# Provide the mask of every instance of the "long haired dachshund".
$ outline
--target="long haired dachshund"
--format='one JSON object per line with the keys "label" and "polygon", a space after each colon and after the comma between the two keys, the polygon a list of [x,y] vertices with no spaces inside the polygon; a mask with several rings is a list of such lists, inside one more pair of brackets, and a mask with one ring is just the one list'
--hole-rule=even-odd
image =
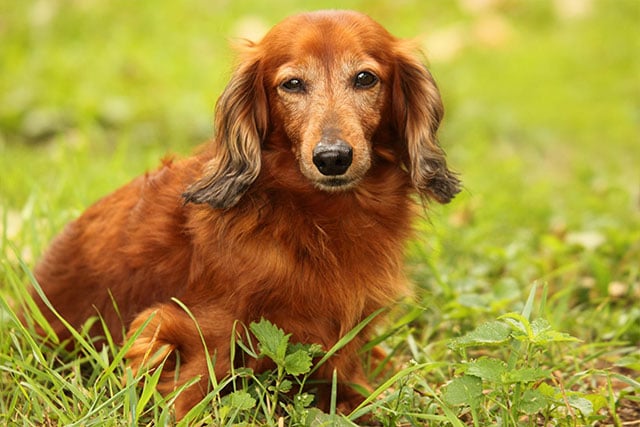
{"label": "long haired dachshund", "polygon": [[[76,329],[91,317],[99,314],[116,341],[143,328],[126,355],[135,370],[146,362],[146,357],[158,353],[180,359],[179,376],[174,363],[166,363],[159,388],[164,394],[199,375],[201,380],[185,390],[176,401],[176,417],[181,417],[207,393],[209,376],[201,333],[209,353],[215,353],[215,374],[219,379],[229,373],[231,336],[237,326],[266,318],[291,334],[294,341],[332,347],[344,334],[376,310],[391,303],[404,290],[403,247],[416,212],[414,193],[424,201],[449,202],[459,190],[459,179],[449,169],[435,135],[444,112],[440,96],[430,73],[416,56],[412,43],[396,38],[367,16],[348,11],[325,11],[295,15],[278,24],[258,43],[249,43],[242,50],[239,65],[217,103],[215,119],[216,135],[206,149],[187,159],[164,162],[159,169],[138,178],[93,205],[58,236],[35,269],[35,277],[55,309]],[[316,378],[329,380],[337,370],[339,409],[349,411],[363,399],[350,385],[368,386],[357,350],[369,339],[370,326],[316,372]],[[33,296],[60,339],[70,338],[70,332],[34,292]],[[329,388],[319,392],[319,405],[326,408],[329,398]],[[95,322],[90,332],[95,338],[105,334],[100,322]],[[260,359],[246,362],[257,371],[268,368]],[[197,322],[173,298],[185,304]]]}

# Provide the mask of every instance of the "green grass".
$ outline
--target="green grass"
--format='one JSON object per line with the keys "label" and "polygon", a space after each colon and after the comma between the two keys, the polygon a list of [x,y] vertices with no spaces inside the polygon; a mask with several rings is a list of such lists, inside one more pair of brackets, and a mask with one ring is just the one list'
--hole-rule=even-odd
{"label": "green grass", "polygon": [[[155,165],[167,152],[185,155],[210,136],[213,106],[231,71],[233,55],[227,42],[253,21],[267,28],[288,14],[305,8],[346,7],[366,11],[400,37],[423,36],[431,67],[442,91],[447,113],[440,137],[453,167],[461,172],[466,189],[450,206],[432,206],[407,249],[407,269],[415,285],[415,297],[394,307],[376,342],[390,353],[388,367],[370,367],[376,392],[364,407],[350,417],[320,413],[310,406],[310,397],[299,393],[289,400],[281,387],[304,380],[307,366],[278,363],[279,370],[260,376],[238,369],[227,380],[237,390],[226,398],[215,391],[190,414],[192,424],[349,424],[358,415],[368,411],[384,425],[618,425],[640,419],[640,84],[640,3],[635,0],[585,1],[592,8],[580,17],[564,17],[554,5],[571,2],[505,1],[490,10],[475,12],[462,6],[471,2],[372,1],[308,2],[217,2],[194,0],[179,3],[135,2],[0,1],[0,425],[165,425],[171,422],[170,402],[175,396],[160,397],[154,390],[155,374],[146,372],[134,380],[122,360],[122,346],[112,345],[98,351],[87,341],[70,353],[42,345],[32,331],[15,323],[14,312],[23,300],[31,269],[54,235],[93,201]],[[302,349],[280,342],[293,353]]]}

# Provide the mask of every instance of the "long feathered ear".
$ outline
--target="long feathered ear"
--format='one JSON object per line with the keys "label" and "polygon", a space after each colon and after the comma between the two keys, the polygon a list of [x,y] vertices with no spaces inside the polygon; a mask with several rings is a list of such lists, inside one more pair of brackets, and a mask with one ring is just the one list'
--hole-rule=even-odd
{"label": "long feathered ear", "polygon": [[410,172],[413,185],[422,197],[432,198],[441,203],[448,203],[460,190],[460,182],[456,174],[448,169],[444,152],[438,143],[436,134],[444,113],[442,102],[436,85],[430,73],[415,55],[411,46],[401,45],[397,48],[392,100],[392,106],[397,128],[406,146],[405,162]]}
{"label": "long feathered ear", "polygon": [[183,196],[187,202],[210,204],[214,208],[229,208],[235,205],[258,176],[261,165],[261,143],[266,135],[268,124],[268,110],[267,99],[258,55],[254,51],[258,49],[254,46],[249,46],[245,59],[237,69],[217,102],[215,120],[216,136],[213,142],[213,157],[204,167],[203,175],[195,182],[189,186]]}

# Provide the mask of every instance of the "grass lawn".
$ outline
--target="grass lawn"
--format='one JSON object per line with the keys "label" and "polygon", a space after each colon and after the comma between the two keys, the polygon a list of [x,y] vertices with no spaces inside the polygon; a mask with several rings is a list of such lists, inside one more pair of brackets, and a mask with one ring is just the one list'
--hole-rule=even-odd
{"label": "grass lawn", "polygon": [[[213,107],[234,63],[229,39],[257,35],[293,11],[332,7],[353,8],[368,13],[399,37],[419,36],[443,96],[447,114],[439,136],[453,168],[460,171],[466,188],[450,205],[430,207],[407,248],[407,266],[416,294],[393,309],[376,342],[389,353],[388,364],[369,370],[377,391],[357,413],[344,415],[316,411],[308,395],[285,396],[286,386],[305,379],[311,367],[282,365],[279,371],[260,376],[240,369],[231,375],[235,392],[224,397],[215,391],[183,421],[183,425],[351,425],[357,416],[368,411],[383,425],[520,426],[637,425],[640,413],[640,0],[353,1],[299,2],[293,0],[156,2],[43,0],[23,1],[0,0],[0,425],[171,425],[170,396],[164,398],[153,390],[158,375],[143,373],[137,382],[126,368],[118,344],[99,349],[84,341],[71,353],[42,345],[35,334],[14,320],[31,279],[30,270],[55,234],[94,201],[157,164],[166,153],[185,155],[210,136]],[[256,325],[266,342],[273,339],[293,351],[276,327]]]}

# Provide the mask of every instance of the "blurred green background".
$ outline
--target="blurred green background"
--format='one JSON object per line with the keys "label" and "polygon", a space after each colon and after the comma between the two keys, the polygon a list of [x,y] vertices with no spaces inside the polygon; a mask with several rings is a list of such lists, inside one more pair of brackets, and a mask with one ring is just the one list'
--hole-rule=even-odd
{"label": "blurred green background", "polygon": [[[32,264],[54,234],[93,201],[156,165],[165,153],[185,155],[212,135],[213,106],[231,73],[234,55],[229,43],[240,37],[256,38],[289,13],[322,8],[353,8],[369,14],[399,37],[418,37],[441,90],[447,112],[440,136],[452,167],[461,172],[466,190],[449,206],[432,208],[408,254],[409,269],[424,299],[453,304],[436,322],[500,309],[521,297],[534,279],[549,283],[555,297],[557,321],[584,338],[593,319],[600,319],[626,337],[638,341],[640,334],[632,325],[640,316],[635,300],[640,297],[640,0],[431,0],[303,1],[189,0],[179,2],[112,0],[0,0],[0,193],[3,257],[13,263],[7,242],[13,242],[24,259]],[[598,308],[603,301],[625,311],[625,321],[604,316]],[[584,315],[578,318],[569,308],[578,307]]]}

